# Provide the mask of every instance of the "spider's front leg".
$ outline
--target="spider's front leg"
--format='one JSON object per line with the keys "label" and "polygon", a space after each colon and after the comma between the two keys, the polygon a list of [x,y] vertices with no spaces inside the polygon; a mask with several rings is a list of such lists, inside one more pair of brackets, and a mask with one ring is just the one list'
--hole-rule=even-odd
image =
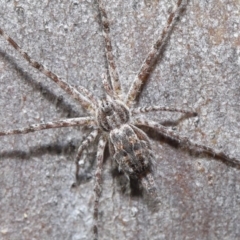
{"label": "spider's front leg", "polygon": [[23,50],[13,39],[0,28],[0,36],[1,34],[4,39],[6,39],[11,46],[16,49],[16,50],[30,65],[42,73],[46,76],[53,81],[61,88],[80,103],[86,110],[93,114],[97,106],[97,102],[94,96],[88,90],[81,86],[78,87],[78,90],[56,75],[56,74],[49,70],[44,66],[31,58],[28,54],[28,53]]}
{"label": "spider's front leg", "polygon": [[101,0],[98,0],[98,4],[99,8],[101,25],[102,29],[102,34],[104,38],[105,44],[105,52],[107,60],[110,77],[111,83],[111,87],[115,96],[121,97],[122,91],[121,83],[119,79],[119,77],[114,59],[114,57],[112,49],[112,45],[110,35],[110,29],[109,25],[110,25],[105,8],[104,7]]}
{"label": "spider's front leg", "polygon": [[96,124],[95,121],[94,117],[83,117],[79,118],[76,118],[60,120],[46,123],[40,124],[34,124],[27,127],[14,129],[4,131],[0,131],[0,136],[12,135],[21,134],[26,134],[32,132],[38,131],[46,129],[57,128],[67,127],[76,126],[83,126],[81,125],[93,126]]}
{"label": "spider's front leg", "polygon": [[142,65],[130,88],[126,98],[125,102],[127,106],[131,106],[141,91],[140,90],[143,84],[147,81],[148,77],[158,58],[160,53],[161,53],[167,43],[167,41],[169,38],[173,28],[178,19],[178,18],[186,7],[188,0],[178,0],[177,2],[177,6],[176,10],[171,13],[168,18],[167,21],[166,25],[163,30],[161,34],[157,40],[153,45]]}

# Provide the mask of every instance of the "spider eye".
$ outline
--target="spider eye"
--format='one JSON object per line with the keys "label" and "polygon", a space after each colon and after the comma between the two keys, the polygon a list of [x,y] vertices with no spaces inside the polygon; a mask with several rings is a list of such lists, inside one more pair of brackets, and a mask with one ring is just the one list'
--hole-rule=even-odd
{"label": "spider eye", "polygon": [[126,157],[128,155],[126,151],[123,151],[123,157]]}
{"label": "spider eye", "polygon": [[107,115],[111,115],[113,108],[111,103],[107,101],[103,101],[102,103],[102,107],[101,107],[103,112],[107,114]]}

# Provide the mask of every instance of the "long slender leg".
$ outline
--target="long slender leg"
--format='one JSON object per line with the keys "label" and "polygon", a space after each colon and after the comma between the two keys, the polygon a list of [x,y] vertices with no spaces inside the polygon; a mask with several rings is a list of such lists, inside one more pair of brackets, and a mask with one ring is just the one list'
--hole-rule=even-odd
{"label": "long slender leg", "polygon": [[96,107],[97,106],[97,102],[93,96],[88,90],[83,87],[78,87],[78,90],[76,89],[60,78],[41,64],[30,58],[28,54],[21,48],[19,47],[17,43],[0,28],[0,35],[1,35],[8,41],[11,46],[15,48],[24,59],[28,61],[31,66],[37,69],[53,81],[66,92],[74,98],[79,101],[82,106],[87,110],[93,113],[95,113],[93,111]]}
{"label": "long slender leg", "polygon": [[111,160],[112,168],[113,169],[118,169],[118,171],[122,171],[121,170],[118,163],[115,161],[114,156],[115,152],[113,144],[109,141],[108,144],[110,156],[112,161]]}
{"label": "long slender leg", "polygon": [[113,89],[111,87],[108,81],[107,82],[107,78],[105,75],[103,76],[104,78],[102,81],[103,86],[107,94],[112,97],[115,98]]}
{"label": "long slender leg", "polygon": [[136,108],[132,109],[131,113],[134,114],[144,113],[148,112],[157,111],[161,111],[178,112],[188,114],[195,116],[197,115],[197,113],[191,110],[186,110],[177,108],[173,108],[165,107],[155,105],[153,106],[148,106]]}
{"label": "long slender leg", "polygon": [[58,128],[74,126],[80,126],[84,125],[91,126],[96,126],[96,123],[94,118],[92,117],[83,117],[81,118],[76,118],[60,120],[57,121],[40,124],[34,124],[24,128],[12,129],[13,130],[0,131],[0,136],[12,135],[19,134],[24,134],[41,130],[53,128]]}
{"label": "long slender leg", "polygon": [[[97,101],[92,93],[88,90],[82,86],[78,86],[80,85],[76,86],[76,89],[82,94],[83,94],[84,97],[87,98],[87,102],[88,100],[91,104],[89,106],[89,104],[85,106],[85,110],[86,109],[90,111],[93,109],[96,109],[97,105],[98,107]],[[87,107],[89,108],[90,106],[90,109],[87,109]]]}
{"label": "long slender leg", "polygon": [[159,55],[163,49],[166,44],[168,39],[175,24],[178,18],[183,10],[186,6],[188,0],[178,0],[177,3],[177,9],[169,15],[167,22],[167,24],[162,32],[160,36],[157,40],[153,45],[152,48],[148,54],[141,67],[130,88],[126,98],[125,101],[128,106],[131,106],[134,102],[134,101],[140,92],[141,87],[146,81],[147,80],[152,68],[156,62]]}
{"label": "long slender leg", "polygon": [[240,161],[235,158],[232,158],[225,154],[224,152],[216,150],[214,148],[200,144],[191,141],[186,137],[180,136],[171,130],[166,128],[166,127],[153,121],[149,121],[144,119],[137,119],[134,124],[136,125],[140,125],[149,127],[154,129],[163,135],[182,144],[188,146],[186,147],[192,148],[199,151],[200,152],[207,153],[215,157],[219,157],[221,159],[226,160],[225,163],[229,164],[237,168],[240,168]]}
{"label": "long slender leg", "polygon": [[99,199],[101,194],[102,178],[103,161],[103,157],[104,151],[107,141],[104,137],[105,136],[101,136],[99,140],[97,152],[97,167],[95,175],[95,183],[94,190],[95,194],[94,211],[94,218],[95,222],[93,232],[94,230],[94,240],[97,240],[98,238],[98,217]]}
{"label": "long slender leg", "polygon": [[75,162],[76,166],[76,180],[78,183],[79,172],[80,168],[79,163],[79,161],[81,157],[83,150],[87,148],[91,142],[92,143],[95,140],[97,136],[99,131],[98,130],[98,129],[94,130],[93,130],[81,144],[78,150]]}
{"label": "long slender leg", "polygon": [[121,85],[116,67],[115,61],[114,60],[114,56],[112,50],[112,43],[111,43],[109,23],[105,9],[102,3],[102,0],[98,0],[98,3],[100,15],[100,19],[102,27],[102,32],[105,42],[105,51],[107,59],[110,76],[111,80],[111,84],[115,95],[119,97],[120,97],[122,92]]}

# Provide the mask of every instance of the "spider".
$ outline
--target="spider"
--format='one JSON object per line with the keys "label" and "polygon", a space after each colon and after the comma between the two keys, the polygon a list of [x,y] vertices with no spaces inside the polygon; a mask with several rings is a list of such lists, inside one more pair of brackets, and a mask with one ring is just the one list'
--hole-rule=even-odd
{"label": "spider", "polygon": [[224,153],[207,146],[190,141],[188,138],[179,136],[177,133],[158,123],[144,118],[140,114],[156,111],[161,111],[178,112],[196,117],[196,112],[187,109],[173,108],[158,105],[136,108],[134,108],[135,101],[140,94],[142,87],[145,83],[158,57],[162,52],[179,17],[187,5],[188,0],[178,0],[176,4],[176,9],[169,15],[166,26],[161,34],[154,44],[143,63],[138,73],[133,81],[127,94],[123,93],[112,51],[112,46],[110,36],[109,22],[102,1],[98,0],[99,10],[103,36],[105,41],[105,49],[108,65],[110,83],[105,77],[103,84],[106,94],[105,98],[101,99],[97,99],[90,91],[81,86],[76,89],[60,78],[41,64],[30,58],[29,55],[20,48],[17,43],[0,28],[0,34],[35,68],[41,72],[79,102],[81,106],[85,108],[90,116],[62,120],[41,124],[37,124],[22,128],[4,131],[0,131],[0,136],[18,134],[24,134],[45,129],[78,126],[87,126],[93,130],[82,143],[78,149],[75,162],[76,166],[76,183],[78,183],[80,167],[79,163],[83,152],[89,145],[98,140],[97,153],[96,159],[97,163],[97,169],[95,175],[95,183],[94,190],[95,194],[94,211],[94,215],[95,223],[93,228],[94,232],[94,239],[98,239],[98,212],[99,200],[101,193],[103,161],[105,148],[108,143],[110,155],[112,160],[117,163],[119,170],[123,172],[127,178],[137,178],[146,192],[153,198],[157,198],[157,188],[154,182],[152,164],[154,158],[149,139],[146,133],[139,126],[145,126],[154,129],[159,133],[171,139],[187,146],[195,148],[202,152],[206,152],[225,159],[234,164],[238,163],[237,159],[230,158]]}

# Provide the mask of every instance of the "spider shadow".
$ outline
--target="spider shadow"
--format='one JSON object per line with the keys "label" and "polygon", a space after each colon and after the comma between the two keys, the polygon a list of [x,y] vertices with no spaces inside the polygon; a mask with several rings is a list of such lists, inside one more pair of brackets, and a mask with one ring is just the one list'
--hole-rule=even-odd
{"label": "spider shadow", "polygon": [[111,171],[112,177],[116,179],[117,188],[121,193],[122,197],[126,196],[131,198],[132,199],[138,200],[142,199],[145,206],[146,205],[148,209],[149,210],[153,212],[153,213],[159,210],[159,208],[162,204],[161,200],[158,195],[154,197],[150,195],[143,188],[139,179],[130,177],[128,178],[125,176],[123,172],[119,171],[117,167],[113,167]]}
{"label": "spider shadow", "polygon": [[69,155],[71,159],[72,158],[78,146],[76,142],[78,142],[76,140],[72,140],[64,143],[60,143],[60,141],[56,141],[55,143],[47,144],[43,144],[40,146],[31,147],[28,151],[20,150],[16,150],[2,151],[0,154],[0,159],[8,158],[13,159],[17,158],[20,160],[25,161],[29,160],[34,157],[39,157],[45,154],[54,155]]}
{"label": "spider shadow", "polygon": [[[36,90],[40,92],[45,99],[52,104],[54,104],[59,110],[59,107],[64,114],[64,116],[70,118],[78,117],[80,116],[80,112],[78,110],[74,109],[74,107],[65,101],[64,100],[62,96],[58,96],[53,93],[49,88],[42,83],[35,80],[27,73],[20,68],[16,62],[11,56],[4,52],[0,49],[0,58],[9,63],[12,69],[16,69],[15,70],[17,74],[21,79],[21,81],[25,81],[24,82],[32,87],[34,91]],[[85,111],[84,109],[81,110]]]}
{"label": "spider shadow", "polygon": [[143,191],[140,186],[139,181],[136,179],[131,178],[127,179],[127,178],[122,171],[119,171],[117,164],[117,163],[113,162],[116,160],[113,160],[111,154],[110,156],[109,147],[107,143],[104,153],[104,159],[103,166],[105,166],[107,161],[111,161],[111,166],[110,173],[112,177],[112,178],[116,180],[117,188],[123,195],[129,195],[129,194],[133,197],[139,197],[143,196]]}
{"label": "spider shadow", "polygon": [[[143,126],[139,126],[139,128],[143,130],[151,139],[161,144],[163,142],[178,150],[180,150],[186,152],[191,156],[198,157],[207,156],[208,159],[213,158],[218,161],[226,165],[227,166],[240,170],[240,160],[238,163],[236,159],[234,159],[234,162],[228,159],[227,155],[223,153],[213,155],[212,153],[195,148],[192,146],[188,146],[185,144],[166,136],[149,127]],[[168,127],[173,126],[171,127],[177,126],[179,122],[189,117],[190,116],[184,116],[175,121],[169,121],[161,123],[163,126]]]}
{"label": "spider shadow", "polygon": [[[127,179],[123,172],[119,171],[118,168],[117,164],[115,164],[111,172],[113,178],[115,178],[119,188],[123,195],[124,194],[129,194],[133,197],[139,198],[143,198],[145,196],[145,192],[141,186],[141,185],[140,181],[136,178],[131,178]],[[195,114],[188,113],[186,114],[182,114],[178,119],[170,121],[170,120],[162,122],[162,126],[163,125],[167,127],[172,127],[176,126],[181,122],[191,117],[195,117],[197,115]],[[156,140],[156,136],[152,135],[155,133],[154,131],[150,132],[150,129],[145,129],[145,130],[141,127],[144,131],[148,133],[150,137],[154,140]],[[106,150],[107,158],[111,158],[110,154],[107,146],[107,152]],[[170,141],[170,145],[172,145],[176,147],[176,143]]]}
{"label": "spider shadow", "polygon": [[[75,160],[77,150],[82,140],[78,139],[72,139],[68,141],[63,141],[61,138],[60,140],[53,142],[50,144],[42,144],[39,146],[31,147],[27,148],[30,150],[14,150],[4,151],[0,152],[0,160],[7,159],[16,159],[19,161],[29,161],[33,158],[36,157],[40,157],[46,154],[54,156],[66,156],[67,161],[69,161],[74,162]],[[88,159],[88,166],[84,168],[84,170],[79,176],[79,183],[82,184],[88,181],[92,178],[92,171],[95,161],[95,152],[91,153],[87,153]]]}
{"label": "spider shadow", "polygon": [[128,180],[127,178],[122,171],[119,171],[117,167],[113,167],[111,171],[111,174],[114,179],[116,179],[117,187],[121,192],[124,195],[129,195],[132,197],[141,198],[144,196],[144,192],[142,188],[140,186],[140,182],[139,180],[135,178],[131,178],[131,176]]}
{"label": "spider shadow", "polygon": [[[33,91],[39,91],[46,100],[50,103],[54,105],[57,109],[61,109],[62,114],[66,118],[72,118],[81,116],[82,114],[86,112],[85,109],[80,107],[80,111],[75,109],[77,108],[70,104],[63,99],[63,96],[58,96],[51,91],[48,86],[44,85],[44,84],[33,79],[30,74],[29,74],[20,68],[14,59],[14,58],[0,49],[0,58],[9,63],[13,72],[14,69],[18,77],[28,85],[32,87]],[[11,159],[17,158],[23,161],[28,160],[34,157],[40,156],[46,154],[55,155],[59,155],[61,154],[71,156],[68,158],[73,159],[74,157],[70,155],[76,154],[76,148],[79,148],[80,139],[77,146],[75,141],[73,140],[63,144],[58,141],[54,143],[42,145],[38,147],[33,147],[28,150],[30,151],[18,150],[4,151],[0,153],[0,159],[7,158]],[[89,174],[84,173],[80,176],[80,181],[84,182],[89,180]],[[86,172],[90,172],[90,169],[93,164],[92,163],[87,170],[86,168]]]}

